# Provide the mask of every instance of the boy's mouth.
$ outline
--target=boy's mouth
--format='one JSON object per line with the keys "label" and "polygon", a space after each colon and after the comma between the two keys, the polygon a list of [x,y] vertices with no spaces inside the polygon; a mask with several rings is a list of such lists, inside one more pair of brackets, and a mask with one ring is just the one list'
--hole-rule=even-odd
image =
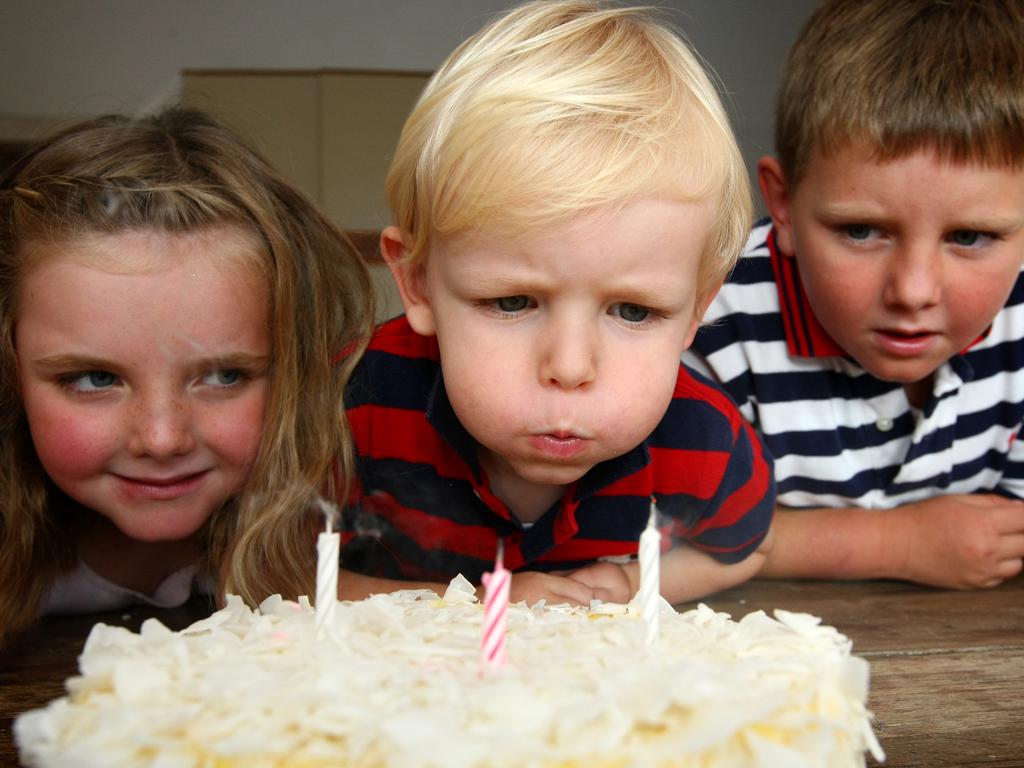
{"label": "boy's mouth", "polygon": [[903,356],[917,355],[927,350],[932,344],[937,334],[930,331],[918,330],[880,329],[876,331],[876,335],[883,349],[891,353]]}

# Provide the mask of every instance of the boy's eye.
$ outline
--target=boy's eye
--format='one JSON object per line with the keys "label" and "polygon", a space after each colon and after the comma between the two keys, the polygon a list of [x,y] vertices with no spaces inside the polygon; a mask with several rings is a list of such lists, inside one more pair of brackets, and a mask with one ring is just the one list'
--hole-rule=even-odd
{"label": "boy's eye", "polygon": [[524,295],[515,295],[517,296],[502,297],[495,300],[495,304],[500,311],[511,313],[519,312],[527,308],[529,304],[529,299]]}
{"label": "boy's eye", "polygon": [[89,371],[84,373],[72,374],[63,378],[62,381],[67,386],[77,391],[84,392],[93,392],[107,389],[115,385],[118,380],[116,375],[106,371]]}
{"label": "boy's eye", "polygon": [[622,303],[615,306],[614,310],[619,317],[624,320],[631,323],[640,323],[647,319],[650,314],[650,310],[645,307],[639,305],[628,303]]}

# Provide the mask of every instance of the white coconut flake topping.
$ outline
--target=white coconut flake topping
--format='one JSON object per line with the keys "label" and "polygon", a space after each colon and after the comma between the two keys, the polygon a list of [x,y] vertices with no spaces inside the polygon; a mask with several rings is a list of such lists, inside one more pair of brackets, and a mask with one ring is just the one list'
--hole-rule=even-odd
{"label": "white coconut flake topping", "polygon": [[138,633],[101,624],[94,626],[79,661],[80,675],[67,681],[67,696],[18,717],[14,730],[23,763],[34,768],[141,766],[161,768],[299,766],[366,766],[370,768],[496,768],[530,766],[863,766],[865,750],[882,759],[866,707],[868,664],[852,654],[849,639],[811,615],[776,611],[774,619],[759,610],[737,621],[704,605],[681,614],[662,604],[657,646],[645,648],[638,604],[511,606],[508,614],[507,667],[481,675],[478,656],[483,613],[470,582],[457,576],[441,598],[427,590],[410,590],[337,605],[332,622],[317,633],[310,603],[268,598],[255,612],[230,595],[223,609],[177,633],[150,619]]}

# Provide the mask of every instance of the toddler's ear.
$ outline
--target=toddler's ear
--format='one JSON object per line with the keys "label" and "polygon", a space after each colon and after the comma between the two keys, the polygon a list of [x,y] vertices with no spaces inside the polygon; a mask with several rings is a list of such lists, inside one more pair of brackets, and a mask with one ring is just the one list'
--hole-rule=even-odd
{"label": "toddler's ear", "polygon": [[699,299],[688,331],[684,348],[688,349],[692,344],[695,336],[711,303],[721,288],[722,282],[705,291]]}
{"label": "toddler's ear", "polygon": [[395,280],[410,326],[418,333],[425,336],[435,335],[436,331],[432,310],[425,286],[425,266],[422,260],[412,263],[406,257],[406,239],[402,230],[396,226],[389,226],[382,231],[380,241],[381,252]]}
{"label": "toddler's ear", "polygon": [[758,163],[758,182],[766,205],[775,227],[778,246],[784,255],[791,256],[795,254],[791,221],[790,192],[787,185],[784,173],[777,159],[771,156],[761,157]]}

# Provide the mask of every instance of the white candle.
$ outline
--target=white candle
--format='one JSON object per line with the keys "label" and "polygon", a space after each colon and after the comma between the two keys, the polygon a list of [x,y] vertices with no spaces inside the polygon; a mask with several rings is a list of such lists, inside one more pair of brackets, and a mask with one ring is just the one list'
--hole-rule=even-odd
{"label": "white candle", "polygon": [[660,589],[660,557],[661,535],[656,525],[657,510],[652,496],[648,523],[639,540],[640,587],[639,592],[642,618],[645,624],[645,644],[648,648],[654,645],[659,631]]}
{"label": "white candle", "polygon": [[337,510],[321,500],[320,505],[324,512],[326,521],[325,531],[319,534],[317,544],[316,598],[315,603],[316,617],[315,622],[318,629],[332,622],[337,600],[340,544],[340,534],[333,532],[333,520]]}

